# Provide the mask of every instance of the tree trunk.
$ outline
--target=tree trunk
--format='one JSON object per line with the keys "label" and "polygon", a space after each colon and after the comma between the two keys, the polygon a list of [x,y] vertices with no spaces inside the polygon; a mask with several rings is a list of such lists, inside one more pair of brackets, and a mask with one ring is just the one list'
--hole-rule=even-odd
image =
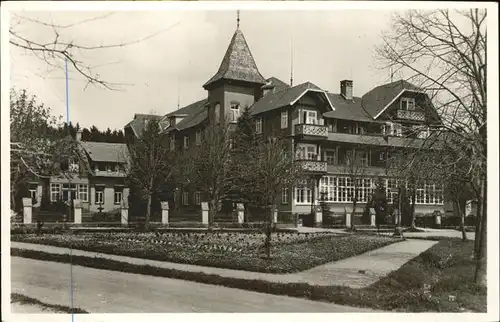
{"label": "tree trunk", "polygon": [[479,259],[479,249],[480,239],[479,237],[481,233],[482,216],[483,206],[482,202],[483,203],[481,195],[481,191],[477,199],[477,207],[476,220],[475,231],[474,252],[474,257],[476,260]]}
{"label": "tree trunk", "polygon": [[467,237],[465,227],[465,211],[463,211],[461,203],[459,200],[456,200],[455,203],[459,215],[461,220],[460,224],[460,228],[462,233],[462,240],[467,240]]}
{"label": "tree trunk", "polygon": [[267,221],[266,234],[265,243],[264,245],[266,253],[267,258],[270,259],[271,257],[271,240],[272,230],[271,228],[273,220],[273,209],[270,207],[268,207],[269,211],[268,219]]}
{"label": "tree trunk", "polygon": [[476,240],[479,239],[479,249],[474,280],[475,284],[486,288],[487,284],[487,278],[486,274],[487,264],[487,225],[487,193],[487,183],[485,179],[482,179],[481,190],[482,211],[481,220],[480,236],[475,236]]}
{"label": "tree trunk", "polygon": [[353,206],[351,216],[351,230],[353,231],[355,230],[355,226],[354,222],[355,214],[357,203],[357,198],[355,197],[353,201]]}
{"label": "tree trunk", "polygon": [[149,227],[151,212],[152,194],[148,194],[147,203],[147,208],[145,222],[144,226],[144,230],[147,231],[149,230]]}
{"label": "tree trunk", "polygon": [[208,222],[208,226],[209,230],[212,230],[214,222],[215,215],[217,211],[217,202],[215,198],[212,198],[210,201],[209,214]]}
{"label": "tree trunk", "polygon": [[411,222],[410,227],[413,229],[417,228],[416,227],[416,222],[415,224],[416,218],[415,213],[416,195],[416,189],[412,188],[411,193],[411,209],[410,207]]}

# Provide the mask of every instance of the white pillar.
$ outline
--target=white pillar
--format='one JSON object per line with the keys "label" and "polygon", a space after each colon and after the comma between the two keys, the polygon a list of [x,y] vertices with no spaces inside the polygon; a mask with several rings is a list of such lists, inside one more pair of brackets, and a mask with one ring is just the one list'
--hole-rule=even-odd
{"label": "white pillar", "polygon": [[169,222],[169,206],[168,201],[163,201],[162,203],[161,201],[162,215],[162,223],[163,225],[167,225]]}
{"label": "white pillar", "polygon": [[32,222],[32,199],[30,198],[22,198],[23,206],[23,223],[26,224],[31,224]]}
{"label": "white pillar", "polygon": [[237,207],[238,222],[239,224],[243,224],[244,222],[244,207],[243,203],[237,203]]}
{"label": "white pillar", "polygon": [[370,217],[370,225],[371,227],[375,227],[376,225],[376,217],[375,210],[372,208],[369,209]]}
{"label": "white pillar", "polygon": [[121,210],[121,224],[124,225],[128,225],[128,203],[126,200],[128,199],[124,198],[126,199],[122,199]]}
{"label": "white pillar", "polygon": [[202,217],[202,222],[204,225],[208,225],[209,223],[209,209],[208,202],[203,202],[201,203]]}
{"label": "white pillar", "polygon": [[351,228],[351,215],[348,213],[346,213],[345,216],[346,228]]}
{"label": "white pillar", "polygon": [[322,224],[322,211],[321,207],[317,206],[315,208],[315,225],[317,226],[321,226]]}
{"label": "white pillar", "polygon": [[278,222],[278,210],[275,206],[272,210],[273,217],[272,218],[272,223],[275,224]]}
{"label": "white pillar", "polygon": [[82,208],[81,201],[77,199],[76,198],[73,202],[74,206],[74,223],[77,224],[81,224],[82,222]]}
{"label": "white pillar", "polygon": [[435,213],[435,222],[436,226],[439,226],[437,227],[441,226],[441,213]]}

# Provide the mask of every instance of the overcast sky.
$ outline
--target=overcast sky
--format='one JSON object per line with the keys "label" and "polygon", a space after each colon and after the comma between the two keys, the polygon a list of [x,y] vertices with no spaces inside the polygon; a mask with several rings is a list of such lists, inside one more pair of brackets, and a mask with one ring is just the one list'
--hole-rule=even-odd
{"label": "overcast sky", "polygon": [[[115,12],[103,19],[95,20],[69,28],[59,29],[60,38],[84,45],[112,44],[131,41],[148,36],[176,24],[173,28],[143,42],[121,48],[75,52],[77,58],[94,67],[105,81],[127,83],[117,92],[89,86],[84,90],[85,82],[70,68],[69,95],[70,121],[86,126],[95,125],[103,130],[108,127],[120,129],[133,118],[134,113],[150,113],[165,114],[177,108],[178,92],[181,107],[208,96],[202,86],[217,70],[236,27],[236,10],[225,11]],[[380,43],[380,34],[389,27],[391,12],[371,10],[345,10],[323,11],[241,11],[240,27],[244,34],[260,71],[267,78],[273,76],[288,82],[290,77],[291,43],[293,37],[294,49],[294,84],[309,81],[326,90],[338,93],[341,79],[352,79],[354,83],[354,95],[359,96],[390,79],[388,72],[379,70],[374,54],[374,46]],[[35,95],[57,115],[66,115],[64,70],[50,70],[45,63],[30,53],[11,46],[11,82],[17,88],[25,88]],[[18,12],[23,16],[60,25],[95,17],[102,16],[105,12]],[[36,41],[45,42],[51,41],[55,35],[53,29],[29,22],[25,21],[14,27],[20,35]]]}

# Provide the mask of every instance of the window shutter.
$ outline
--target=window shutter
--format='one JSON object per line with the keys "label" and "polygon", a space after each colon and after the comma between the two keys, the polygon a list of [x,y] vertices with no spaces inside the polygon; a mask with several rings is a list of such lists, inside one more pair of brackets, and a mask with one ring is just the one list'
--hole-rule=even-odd
{"label": "window shutter", "polygon": [[303,124],[303,122],[302,118],[303,118],[302,114],[302,110],[299,109],[298,111],[299,115],[299,124]]}

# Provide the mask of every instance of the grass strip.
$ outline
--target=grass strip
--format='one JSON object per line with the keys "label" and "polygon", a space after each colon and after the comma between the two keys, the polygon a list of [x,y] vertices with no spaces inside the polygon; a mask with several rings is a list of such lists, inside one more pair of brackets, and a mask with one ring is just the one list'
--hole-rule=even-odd
{"label": "grass strip", "polygon": [[43,308],[63,313],[81,313],[85,314],[90,313],[80,308],[71,308],[67,306],[50,304],[42,302],[34,298],[29,297],[18,293],[11,293],[11,303],[18,303],[27,305],[31,305],[40,306]]}
{"label": "grass strip", "polygon": [[[186,280],[206,284],[217,285],[276,295],[283,295],[358,307],[372,308],[380,310],[403,312],[486,312],[486,289],[476,286],[473,281],[475,262],[471,257],[474,241],[442,240],[432,247],[387,276],[366,288],[358,289],[342,286],[319,286],[302,283],[282,283],[259,280],[251,280],[227,277],[199,272],[189,272],[178,270],[131,264],[107,259],[72,255],[71,260],[74,265],[146,275]],[[11,255],[40,260],[69,263],[70,257],[66,254],[52,254],[38,251],[19,249],[11,249]],[[455,297],[453,301],[449,299],[450,294]]]}

